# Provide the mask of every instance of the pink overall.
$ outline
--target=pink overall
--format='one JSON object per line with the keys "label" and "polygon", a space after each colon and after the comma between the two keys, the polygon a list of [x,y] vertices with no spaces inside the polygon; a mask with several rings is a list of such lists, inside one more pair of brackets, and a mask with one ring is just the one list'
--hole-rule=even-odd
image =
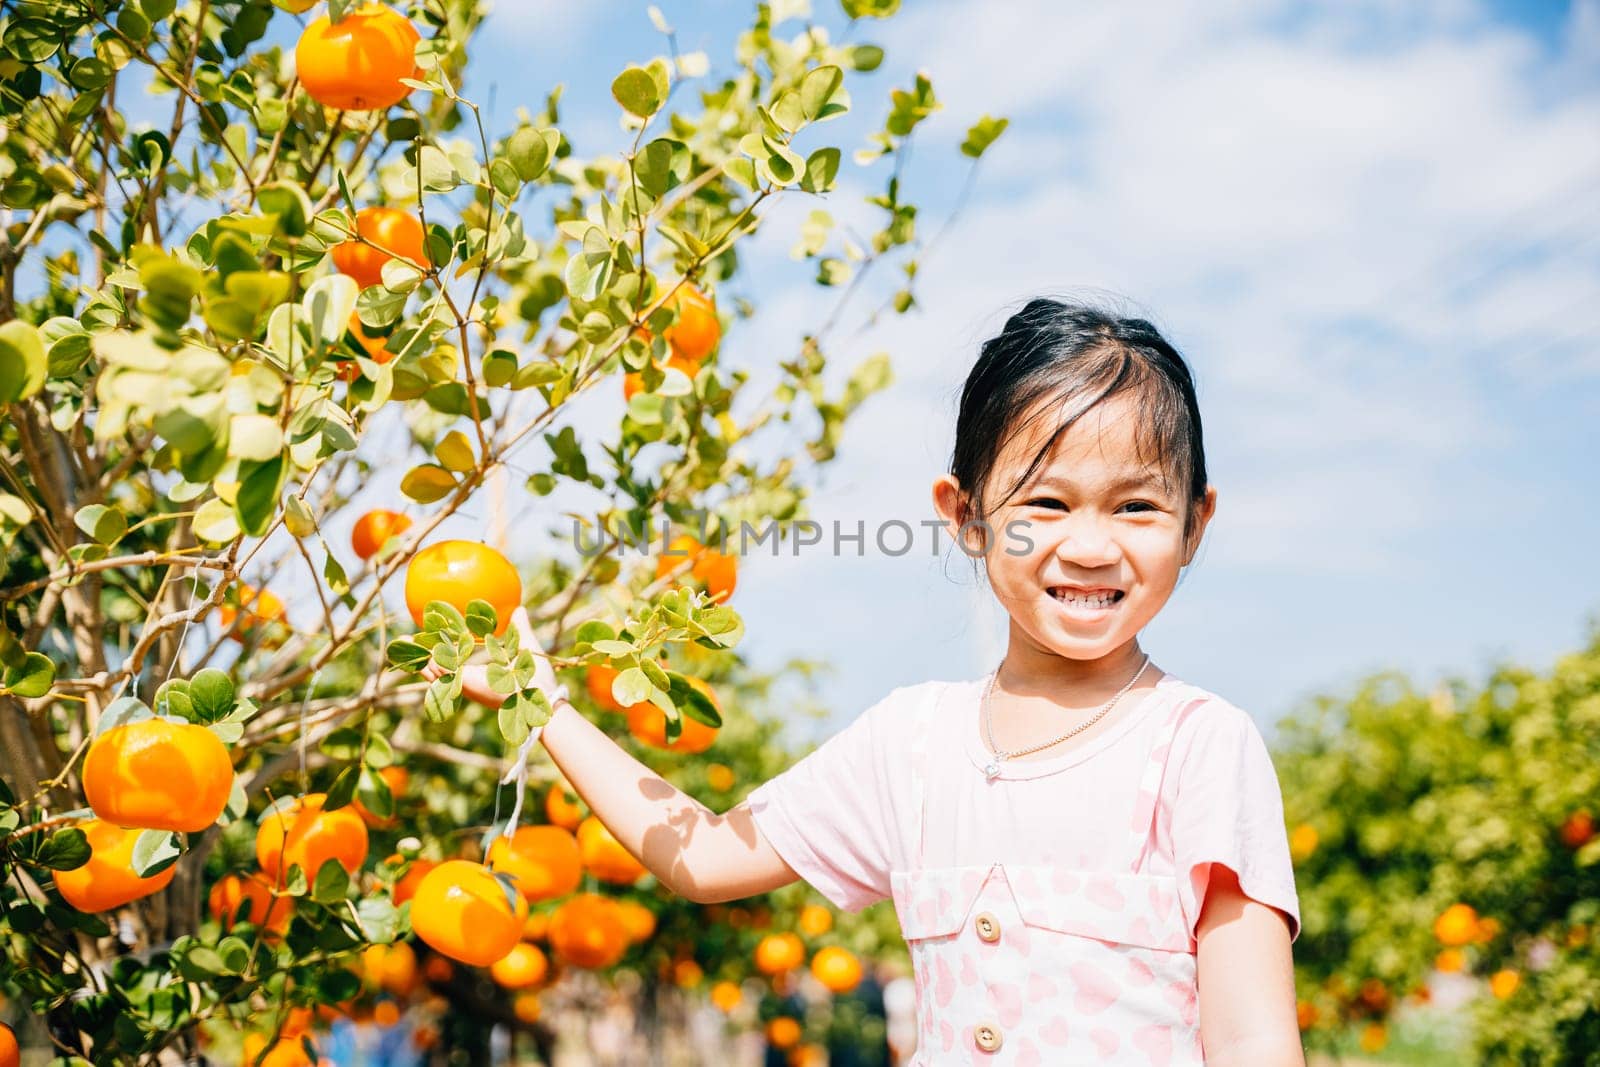
{"label": "pink overall", "polygon": [[[1063,865],[1004,865],[928,868],[922,866],[924,826],[920,817],[911,869],[891,871],[892,897],[912,957],[917,990],[919,1042],[914,1064],[1150,1064],[1168,1067],[1202,1063],[1195,964],[1174,876],[1145,873],[1143,869],[1172,735],[1194,701],[1177,701],[1167,714],[1142,775],[1133,823],[1126,832],[1126,872],[1075,870]],[[923,814],[927,730],[918,723],[912,744],[912,780],[916,806]]]}

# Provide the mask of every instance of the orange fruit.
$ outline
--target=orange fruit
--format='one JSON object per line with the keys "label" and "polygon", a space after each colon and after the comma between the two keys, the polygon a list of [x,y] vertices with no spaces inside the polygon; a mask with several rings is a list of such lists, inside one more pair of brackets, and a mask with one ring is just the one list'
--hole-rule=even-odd
{"label": "orange fruit", "polygon": [[[703,584],[714,602],[725,603],[735,590],[737,578],[737,562],[735,557],[700,544],[691,534],[681,534],[671,540],[666,550],[657,559],[656,578],[661,579],[683,564],[686,558],[693,559],[689,576]],[[684,580],[681,574],[677,580]]]}
{"label": "orange fruit", "polygon": [[256,837],[256,856],[262,871],[281,886],[290,866],[300,866],[309,884],[314,883],[321,866],[330,859],[338,861],[347,872],[354,874],[365,860],[368,849],[367,826],[349,805],[331,812],[323,809],[326,793],[314,793],[297,798],[286,806],[262,815]]}
{"label": "orange fruit", "polygon": [[82,775],[85,795],[96,816],[127,828],[198,832],[214,824],[226,807],[235,775],[227,747],[210,729],[193,723],[154,717],[114,726],[93,740],[86,755]]}
{"label": "orange fruit", "polygon": [[1289,841],[1292,860],[1297,863],[1303,862],[1313,854],[1318,846],[1319,836],[1315,827],[1309,824],[1300,824],[1294,828],[1290,835]]}
{"label": "orange fruit", "polygon": [[459,859],[442,862],[424,877],[412,901],[412,926],[417,935],[439,954],[473,966],[486,966],[505,956],[518,943],[527,915],[527,901],[518,893],[507,894],[489,869],[472,861]]}
{"label": "orange fruit", "polygon": [[1492,941],[1502,928],[1500,922],[1492,917],[1482,917],[1478,922],[1474,942],[1481,944]]}
{"label": "orange fruit", "polygon": [[412,860],[406,871],[395,883],[393,893],[393,903],[398,906],[413,898],[417,887],[428,872],[438,865],[437,861],[421,858]]}
{"label": "orange fruit", "polygon": [[247,1065],[265,1067],[314,1067],[315,1062],[305,1052],[301,1037],[281,1038],[268,1048],[268,1036],[258,1033],[250,1033],[244,1037],[242,1062]]}
{"label": "orange fruit", "polygon": [[547,912],[535,912],[531,911],[524,925],[522,936],[523,940],[534,941],[545,940],[548,934],[549,916]]}
{"label": "orange fruit", "polygon": [[408,19],[382,4],[368,3],[348,11],[341,21],[334,25],[326,14],[312,21],[301,34],[295,49],[297,76],[306,93],[323,106],[342,110],[384,109],[406,98],[412,90],[399,79],[421,77],[413,54],[421,36]]}
{"label": "orange fruit", "polygon": [[504,988],[514,990],[532,988],[543,982],[548,975],[549,965],[545,954],[536,946],[522,940],[505,956],[493,963],[490,968],[491,977]]}
{"label": "orange fruit", "polygon": [[1435,967],[1438,971],[1448,973],[1456,973],[1462,971],[1465,961],[1463,952],[1458,948],[1451,947],[1443,949],[1437,954],[1435,961]]}
{"label": "orange fruit", "polygon": [[[648,700],[628,707],[625,712],[631,734],[642,743],[676,752],[691,754],[703,752],[714,743],[718,732],[716,728],[708,726],[680,711],[681,733],[669,746],[666,740],[666,713]],[[720,703],[709,686],[698,678],[686,676],[689,684],[706,695],[720,711]]]}
{"label": "orange fruit", "polygon": [[496,870],[512,876],[523,896],[531,903],[567,895],[576,889],[582,880],[583,864],[579,844],[571,832],[558,826],[537,825],[518,828],[509,840],[498,835],[489,846],[487,863]]}
{"label": "orange fruit", "polygon": [[862,964],[856,956],[845,948],[835,946],[821,948],[814,956],[810,968],[813,975],[824,987],[837,994],[850,992],[858,986],[863,976]]}
{"label": "orange fruit", "polygon": [[657,923],[655,914],[643,904],[633,900],[622,900],[617,903],[620,916],[628,932],[631,943],[638,943],[649,939],[655,931]]}
{"label": "orange fruit", "polygon": [[518,572],[502,554],[487,545],[465,540],[446,540],[431,545],[418,552],[408,564],[405,583],[405,600],[416,625],[422,626],[425,606],[433,600],[445,601],[464,613],[469,603],[476,598],[486,601],[494,607],[497,616],[496,637],[504,634],[513,611],[522,604],[522,584]]}
{"label": "orange fruit", "polygon": [[63,899],[80,912],[93,913],[116,908],[159,891],[171,882],[176,872],[176,863],[152,876],[142,878],[135,873],[132,864],[132,851],[141,831],[129,830],[102,819],[91,819],[79,825],[87,837],[91,853],[89,860],[77,869],[52,872],[53,880]]}
{"label": "orange fruit", "polygon": [[287,1038],[297,1037],[308,1030],[314,1018],[314,1013],[311,1008],[303,1006],[292,1006],[289,1010],[280,1031],[280,1036]]}
{"label": "orange fruit", "polygon": [[1381,1013],[1388,1009],[1392,1001],[1392,997],[1388,988],[1380,979],[1370,978],[1363,981],[1360,988],[1359,995],[1362,1002],[1375,1011]]}
{"label": "orange fruit", "polygon": [[765,1035],[768,1043],[776,1049],[790,1049],[799,1043],[803,1031],[798,1021],[789,1016],[778,1016],[768,1022],[765,1029]]}
{"label": "orange fruit", "polygon": [[1474,940],[1478,931],[1478,917],[1474,908],[1464,903],[1457,903],[1449,906],[1435,921],[1434,930],[1438,940],[1448,946],[1457,946],[1464,945]]}
{"label": "orange fruit", "polygon": [[816,904],[808,904],[803,907],[799,915],[797,924],[802,933],[809,937],[818,937],[830,931],[833,925],[833,914],[827,907]]}
{"label": "orange fruit", "polygon": [[625,713],[625,708],[612,696],[611,685],[620,672],[606,664],[595,664],[587,668],[585,683],[590,696],[603,710],[618,713]]}
{"label": "orange fruit", "polygon": [[539,1020],[541,1013],[541,1004],[538,995],[532,992],[521,992],[514,998],[512,1007],[513,1013],[518,1020],[528,1025],[532,1025]]}
{"label": "orange fruit", "polygon": [[[367,357],[380,364],[386,364],[394,359],[394,353],[387,349],[385,336],[368,334],[357,313],[353,312],[348,323],[348,328],[365,352]],[[338,357],[335,361],[340,364],[337,374],[339,379],[348,383],[353,382],[361,376],[360,366],[353,360]]]}
{"label": "orange fruit", "polygon": [[[409,773],[403,766],[391,765],[378,771],[378,775],[386,783],[396,804],[409,785]],[[391,828],[399,824],[399,815],[392,815],[386,819],[380,818],[368,809],[357,799],[353,799],[350,806],[368,827],[379,828]]]}
{"label": "orange fruit", "polygon": [[390,1000],[382,1000],[372,1007],[371,1021],[378,1027],[385,1027],[392,1026],[399,1022],[402,1013],[399,1005]]}
{"label": "orange fruit", "polygon": [[790,971],[800,966],[805,961],[805,950],[801,939],[792,932],[765,935],[758,944],[755,953],[755,965],[760,972],[769,976]]}
{"label": "orange fruit", "polygon": [[1502,969],[1494,973],[1489,980],[1490,990],[1497,999],[1507,999],[1515,992],[1521,982],[1519,972],[1513,969]]}
{"label": "orange fruit", "polygon": [[20,1063],[20,1045],[14,1032],[9,1025],[0,1022],[0,1067],[17,1067]]}
{"label": "orange fruit", "polygon": [[597,817],[591,815],[580,823],[576,837],[584,867],[599,880],[614,884],[631,885],[647,873],[647,869],[618,841]]}
{"label": "orange fruit", "polygon": [[368,984],[396,996],[406,996],[416,988],[418,977],[418,967],[415,951],[409,943],[401,941],[387,944],[373,944],[364,949],[362,955],[362,970]]}
{"label": "orange fruit", "polygon": [[705,976],[703,970],[697,962],[692,959],[679,959],[673,964],[672,973],[674,984],[683,989],[693,988],[699,985]]}
{"label": "orange fruit", "polygon": [[[692,380],[697,375],[700,364],[698,361],[671,354],[664,363],[656,364],[663,369],[672,368],[680,370]],[[645,387],[643,372],[630,372],[625,373],[623,389],[625,400],[629,400]]]}
{"label": "orange fruit", "polygon": [[546,816],[550,823],[568,831],[575,831],[584,817],[582,804],[575,795],[558,783],[551,786],[546,795],[545,806]]}
{"label": "orange fruit", "polygon": [[742,991],[736,983],[729,981],[718,981],[713,987],[710,994],[710,999],[714,1006],[725,1013],[730,1013],[738,1006],[742,999]]}
{"label": "orange fruit", "polygon": [[352,529],[351,540],[352,547],[358,557],[364,560],[369,559],[377,553],[390,537],[398,536],[412,526],[412,520],[403,514],[385,509],[376,509],[366,513],[359,518]]}
{"label": "orange fruit", "polygon": [[430,982],[437,984],[447,984],[454,978],[454,966],[449,960],[439,956],[431,955],[424,964],[423,971],[425,978]]}
{"label": "orange fruit", "polygon": [[562,903],[551,915],[549,926],[549,942],[554,953],[572,965],[585,968],[602,968],[612,965],[622,958],[629,945],[629,933],[624,919],[615,901],[607,897],[591,893],[580,893]]}
{"label": "orange fruit", "polygon": [[1318,1011],[1314,1003],[1306,1000],[1298,1000],[1297,1005],[1297,1019],[1298,1029],[1304,1032],[1314,1027],[1318,1017]]}
{"label": "orange fruit", "polygon": [[1586,844],[1594,835],[1594,827],[1592,815],[1589,811],[1580,809],[1569,814],[1562,824],[1560,834],[1562,840],[1569,848],[1576,849]]}
{"label": "orange fruit", "polygon": [[1381,1051],[1386,1045],[1388,1040],[1387,1029],[1382,1023],[1368,1023],[1361,1032],[1359,1043],[1362,1050],[1369,1053],[1375,1053]]}
{"label": "orange fruit", "polygon": [[286,929],[293,911],[293,898],[285,896],[274,896],[271,884],[258,873],[245,874],[227,874],[214,885],[208,895],[208,913],[226,929],[240,922],[249,922],[263,928],[269,937],[281,933]]}
{"label": "orange fruit", "polygon": [[715,762],[706,768],[706,774],[707,784],[713,789],[724,792],[731,790],[737,782],[734,773],[728,766]]}
{"label": "orange fruit", "polygon": [[256,629],[284,620],[286,612],[283,602],[270,591],[257,589],[247,583],[239,582],[237,598],[244,610],[237,629],[233,624],[240,615],[239,609],[228,603],[221,604],[219,611],[219,622],[231,638],[240,643],[244,643]]}
{"label": "orange fruit", "polygon": [[667,304],[678,312],[676,320],[663,331],[663,337],[676,357],[697,362],[704,359],[716,348],[721,336],[721,329],[713,300],[692,284],[684,283],[674,293]]}
{"label": "orange fruit", "polygon": [[425,233],[421,220],[412,212],[389,206],[369,206],[358,211],[355,216],[355,232],[361,239],[352,238],[334,245],[330,253],[335,267],[339,272],[352,278],[362,289],[381,284],[383,266],[397,256],[423,272],[429,265],[424,248]]}

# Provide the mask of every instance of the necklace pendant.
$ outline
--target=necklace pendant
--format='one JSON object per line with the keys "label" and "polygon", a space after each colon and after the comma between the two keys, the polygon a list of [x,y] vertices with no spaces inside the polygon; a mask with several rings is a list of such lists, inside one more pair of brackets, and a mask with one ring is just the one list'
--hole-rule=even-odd
{"label": "necklace pendant", "polygon": [[984,768],[984,772],[988,780],[992,781],[999,775],[1000,767],[998,760],[991,760]]}

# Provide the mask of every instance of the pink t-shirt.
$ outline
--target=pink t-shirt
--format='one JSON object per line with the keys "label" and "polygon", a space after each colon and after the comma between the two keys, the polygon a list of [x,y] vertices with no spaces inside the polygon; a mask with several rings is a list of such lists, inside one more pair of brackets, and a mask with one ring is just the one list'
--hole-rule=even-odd
{"label": "pink t-shirt", "polygon": [[1150,845],[1139,869],[1148,874],[1178,875],[1179,900],[1192,948],[1212,863],[1233,869],[1245,894],[1286,914],[1294,940],[1301,926],[1278,780],[1264,738],[1249,715],[1221,697],[1169,675],[1108,718],[1105,728],[1083,742],[1065,742],[1059,755],[1004,761],[997,781],[987,781],[982,769],[989,760],[977,711],[986,677],[967,681],[932,681],[896,688],[791,768],[753,790],[747,799],[757,826],[789,865],[831,902],[850,912],[890,896],[890,873],[915,864],[916,840],[907,730],[910,712],[938,686],[936,718],[929,741],[921,867],[954,867],[990,864],[1058,864],[1082,870],[1128,871],[1127,827],[1134,816],[1136,793],[1159,727],[1174,700],[1204,700],[1179,726],[1166,761]]}

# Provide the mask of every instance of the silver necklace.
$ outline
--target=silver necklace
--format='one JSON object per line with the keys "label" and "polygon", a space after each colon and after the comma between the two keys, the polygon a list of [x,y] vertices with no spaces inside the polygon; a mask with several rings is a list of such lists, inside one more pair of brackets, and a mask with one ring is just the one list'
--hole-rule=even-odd
{"label": "silver necklace", "polygon": [[981,702],[983,722],[987,741],[992,755],[984,770],[987,780],[994,780],[998,775],[1003,761],[1042,750],[1060,743],[1093,725],[1109,712],[1118,699],[1128,691],[1148,665],[1150,657],[1147,653],[1139,671],[1092,717],[1053,739],[1031,747],[1009,751],[1001,750],[994,741],[992,731],[992,710],[990,699],[998,674],[998,668],[991,674]]}

